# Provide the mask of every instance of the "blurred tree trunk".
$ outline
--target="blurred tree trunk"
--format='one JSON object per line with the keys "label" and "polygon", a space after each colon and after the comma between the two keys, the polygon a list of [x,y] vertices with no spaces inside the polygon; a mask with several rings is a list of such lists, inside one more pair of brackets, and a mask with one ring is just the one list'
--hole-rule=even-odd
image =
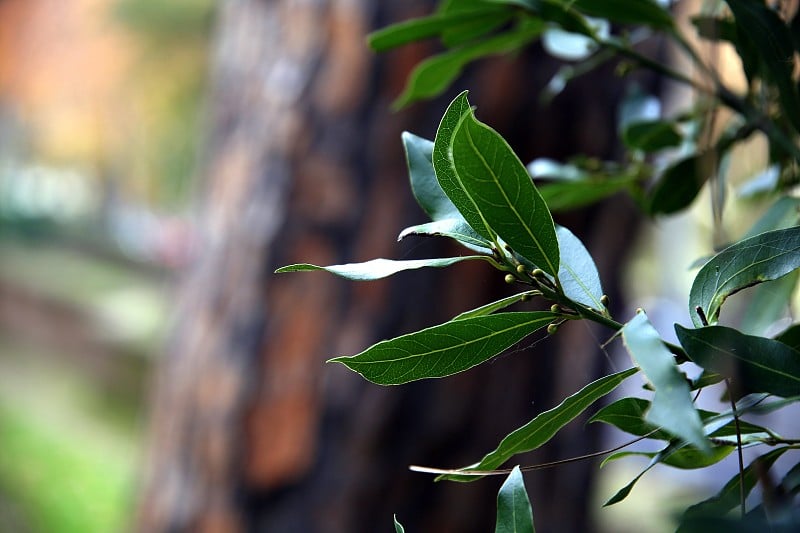
{"label": "blurred tree trunk", "polygon": [[[410,273],[367,284],[350,283],[322,273],[273,276],[275,267],[295,262],[346,263],[378,257],[409,258],[462,253],[449,243],[424,240],[397,245],[395,237],[403,227],[424,221],[408,189],[400,133],[405,128],[432,139],[447,97],[393,115],[388,104],[400,91],[411,66],[432,51],[418,44],[376,58],[364,47],[364,33],[389,22],[429,12],[430,2],[346,0],[231,0],[221,3],[207,144],[202,169],[205,193],[198,223],[203,233],[195,268],[185,277],[174,336],[159,371],[153,403],[152,431],[138,524],[142,531],[374,532],[390,530],[395,511],[410,531],[491,531],[499,477],[470,484],[434,484],[431,477],[407,471],[410,463],[455,467],[473,462],[495,446],[501,437],[595,378],[607,363],[597,346],[604,333],[573,324],[546,341],[453,378],[384,389],[365,382],[342,367],[322,364],[331,355],[356,353],[377,340],[437,323],[508,292],[500,275],[484,265],[462,264],[443,271]],[[620,88],[607,71],[571,88],[546,110],[534,98],[553,73],[555,64],[536,51],[513,60],[504,58],[470,69],[468,83],[479,117],[506,135],[525,161],[535,156],[564,157],[578,151],[602,157],[613,156],[614,109]],[[594,465],[586,462],[526,475],[539,531],[591,531],[586,512]],[[615,299],[620,266],[634,226],[628,202],[616,202],[565,219],[596,255],[608,293]],[[578,425],[529,461],[541,462],[597,450],[597,436]]]}

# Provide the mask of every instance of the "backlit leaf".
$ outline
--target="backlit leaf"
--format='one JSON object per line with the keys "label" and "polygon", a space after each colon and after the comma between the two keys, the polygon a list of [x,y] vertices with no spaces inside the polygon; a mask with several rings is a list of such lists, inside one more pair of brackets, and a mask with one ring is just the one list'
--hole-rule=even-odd
{"label": "backlit leaf", "polygon": [[593,259],[581,241],[565,227],[557,226],[556,231],[559,247],[560,260],[558,278],[564,293],[571,300],[598,310],[604,309],[601,299],[603,293],[597,269]]}
{"label": "backlit leaf", "polygon": [[794,396],[800,394],[800,353],[786,344],[773,339],[746,335],[734,329],[721,326],[712,326],[695,329],[689,329],[676,324],[675,329],[681,344],[692,361],[704,368],[730,378],[747,392],[764,392],[784,397]]}
{"label": "backlit leaf", "polygon": [[557,317],[552,312],[531,312],[501,313],[456,320],[378,343],[357,355],[332,358],[329,362],[338,362],[357,372],[368,380],[381,385],[394,385],[422,379],[443,377],[467,370],[495,356],[536,331],[545,327]]}
{"label": "backlit leaf", "polygon": [[324,266],[319,266],[305,263],[289,265],[277,269],[275,273],[307,271],[325,271],[347,279],[358,281],[369,281],[387,277],[403,271],[429,267],[446,267],[459,262],[471,260],[488,260],[487,256],[462,256],[458,257],[415,260],[399,260],[375,259],[362,263],[358,263]]}
{"label": "backlit leaf", "polygon": [[683,439],[703,451],[709,451],[709,445],[704,433],[702,422],[693,402],[687,381],[676,365],[673,355],[664,345],[659,334],[650,323],[644,313],[639,313],[622,328],[622,338],[631,356],[641,368],[656,391],[651,407],[645,415],[645,420]]}
{"label": "backlit leaf", "polygon": [[689,206],[694,200],[704,184],[709,178],[713,170],[714,155],[709,153],[702,153],[693,155],[683,159],[672,165],[665,170],[653,189],[650,193],[648,210],[651,215],[675,213]]}
{"label": "backlit leaf", "polygon": [[673,123],[667,121],[655,120],[657,121],[636,122],[629,125],[624,129],[622,138],[624,143],[630,148],[647,152],[653,152],[667,148],[671,148],[679,146],[683,139],[681,135]]}
{"label": "backlit leaf", "polygon": [[696,311],[698,307],[702,309],[708,322],[712,324],[718,320],[721,305],[727,297],[747,287],[766,281],[782,277],[800,266],[800,226],[763,233],[737,242],[716,255],[703,266],[695,278],[690,293],[690,315],[695,326],[703,326],[703,321]]}
{"label": "backlit leaf", "polygon": [[495,533],[534,533],[532,509],[524,484],[524,480],[519,467],[515,466],[501,487],[497,499],[497,513]]}

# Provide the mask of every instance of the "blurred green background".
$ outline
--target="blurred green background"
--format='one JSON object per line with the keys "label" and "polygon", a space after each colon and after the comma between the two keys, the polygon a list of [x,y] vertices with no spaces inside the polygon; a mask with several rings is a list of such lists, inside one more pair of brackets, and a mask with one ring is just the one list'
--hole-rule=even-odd
{"label": "blurred green background", "polygon": [[190,266],[195,230],[188,209],[195,187],[191,181],[200,146],[210,38],[215,6],[211,0],[5,0],[0,3],[0,531],[61,532],[126,531],[134,512],[139,470],[145,443],[148,386],[154,359],[158,357],[170,321],[168,304],[178,272]]}

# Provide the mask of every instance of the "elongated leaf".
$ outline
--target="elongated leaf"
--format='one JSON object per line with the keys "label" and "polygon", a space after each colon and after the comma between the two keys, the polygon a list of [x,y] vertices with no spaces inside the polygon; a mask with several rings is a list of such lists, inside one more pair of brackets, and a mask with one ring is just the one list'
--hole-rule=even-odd
{"label": "elongated leaf", "polygon": [[[739,505],[740,497],[741,478],[738,472],[729,480],[717,495],[690,507],[683,514],[682,521],[691,518],[702,516],[721,516],[727,513]],[[758,481],[760,469],[768,470],[777,459],[787,451],[798,447],[787,446],[775,449],[761,456],[745,468],[743,472],[745,497],[748,495]],[[679,527],[678,532],[686,531]]]}
{"label": "elongated leaf", "polygon": [[703,326],[703,321],[696,311],[698,307],[703,310],[708,322],[714,324],[718,319],[721,305],[727,297],[747,287],[766,281],[782,277],[800,266],[800,226],[786,229],[771,231],[742,240],[730,246],[715,256],[702,267],[695,278],[690,293],[690,315],[695,326]]}
{"label": "elongated leaf", "polygon": [[279,268],[274,273],[278,273],[322,270],[350,280],[367,281],[384,278],[403,271],[429,267],[442,268],[462,261],[475,260],[487,260],[487,256],[463,256],[459,257],[416,260],[400,260],[374,259],[363,263],[359,263],[325,266],[318,266],[306,263],[290,265]]}
{"label": "elongated leaf", "polygon": [[[668,456],[661,459],[660,463],[677,468],[686,470],[706,468],[721,461],[731,454],[731,452],[736,449],[736,445],[718,445],[711,448],[710,452],[704,453],[692,447],[684,447],[677,450]],[[603,464],[626,457],[637,456],[646,457],[652,459],[656,458],[660,452],[649,452],[630,451],[626,452],[620,452],[606,458]]]}
{"label": "elongated leaf", "polygon": [[747,334],[764,336],[777,321],[787,316],[791,302],[800,272],[795,271],[776,280],[759,284],[754,290],[741,322],[740,331]]}
{"label": "elongated leaf", "polygon": [[[606,376],[589,384],[554,408],[538,415],[532,420],[505,437],[496,449],[488,454],[478,463],[464,468],[469,471],[491,470],[497,468],[514,455],[534,450],[546,443],[564,426],[578,416],[596,401],[611,392],[623,381],[638,371],[635,367],[627,370]],[[458,481],[474,481],[480,476],[461,476],[453,474],[447,474],[437,478]]]}
{"label": "elongated leaf", "polygon": [[508,307],[516,303],[527,300],[537,292],[534,291],[528,291],[510,296],[469,311],[460,314],[453,318],[453,320],[458,320],[491,314],[497,311]]}
{"label": "elongated leaf", "polygon": [[508,53],[523,47],[536,39],[545,27],[539,20],[529,20],[527,24],[522,25],[517,29],[513,30],[439,54],[420,63],[413,71],[402,94],[393,103],[394,109],[399,109],[417,100],[433,97],[441,93],[452,84],[467,64],[477,59],[490,55]]}
{"label": "elongated leaf", "polygon": [[400,523],[395,514],[393,521],[394,521],[395,531],[397,533],[405,533],[404,527]]}
{"label": "elongated leaf", "polygon": [[692,361],[707,370],[713,371],[732,379],[746,391],[764,392],[783,397],[788,397],[800,394],[800,353],[787,345],[776,340],[742,334],[737,330],[721,326],[712,326],[695,329],[689,329],[676,324],[675,329],[681,344]]}
{"label": "elongated leaf", "polygon": [[644,313],[639,313],[621,329],[623,340],[631,356],[640,367],[655,389],[653,402],[645,417],[647,421],[687,441],[702,451],[710,451],[709,445],[704,433],[702,422],[693,402],[687,381],[676,365],[673,355],[668,351],[655,328],[652,326]]}
{"label": "elongated leaf", "polygon": [[794,44],[788,28],[775,11],[769,8],[765,3],[748,0],[725,0],[734,15],[737,27],[745,36],[755,44],[754,48],[761,57],[766,68],[765,76],[778,86],[781,105],[786,116],[797,131],[800,131],[800,100],[796,86],[792,78]]}
{"label": "elongated leaf", "polygon": [[630,148],[640,150],[647,152],[653,152],[667,148],[671,148],[679,146],[683,140],[681,135],[673,123],[666,121],[655,120],[657,121],[636,122],[629,125],[624,129],[622,138],[624,143]]}
{"label": "elongated leaf", "polygon": [[697,196],[702,187],[709,178],[713,169],[714,155],[707,153],[693,155],[679,161],[665,170],[654,188],[650,193],[648,210],[651,215],[666,214],[672,214],[689,206]]}
{"label": "elongated leaf", "polygon": [[[610,506],[623,501],[630,493],[637,482],[651,469],[660,462],[660,458],[657,454],[646,467],[627,484],[619,490],[603,504],[603,507]],[[608,461],[604,461],[604,464]]]}
{"label": "elongated leaf", "polygon": [[775,337],[776,340],[785,344],[798,351],[800,351],[800,324],[793,324],[787,328]]}
{"label": "elongated leaf", "polygon": [[557,317],[551,312],[513,312],[495,314],[452,321],[389,340],[382,341],[356,355],[332,358],[329,362],[338,362],[357,372],[368,380],[381,385],[394,385],[422,379],[443,377],[467,370],[493,357],[534,332],[545,327]]}
{"label": "elongated leaf", "polygon": [[580,240],[565,227],[557,226],[556,231],[559,247],[560,260],[558,278],[564,293],[571,300],[598,310],[604,309],[601,299],[603,292],[596,266],[593,259]]}
{"label": "elongated leaf", "polygon": [[412,192],[418,203],[433,221],[463,218],[456,207],[444,192],[438,182],[432,161],[434,143],[426,139],[404,131],[401,136],[405,151]]}
{"label": "elongated leaf", "polygon": [[558,273],[559,258],[558,243],[551,215],[522,164],[502,137],[492,129],[475,119],[464,91],[453,101],[444,116],[436,136],[433,157],[434,168],[442,188],[471,226],[481,235],[494,241],[498,235],[523,257],[554,277]]}
{"label": "elongated leaf", "polygon": [[629,176],[620,178],[598,179],[590,179],[582,181],[569,182],[565,181],[542,185],[539,189],[540,193],[551,211],[558,212],[576,209],[593,203],[627,189],[635,180]]}
{"label": "elongated leaf", "polygon": [[484,4],[483,6],[464,11],[445,13],[437,13],[430,16],[408,20],[395,24],[372,33],[367,38],[368,45],[375,51],[380,52],[412,42],[441,35],[446,32],[450,32],[473,26],[477,23],[488,31],[512,16],[512,12]]}
{"label": "elongated leaf", "polygon": [[[603,422],[614,426],[621,430],[636,436],[647,436],[652,439],[669,441],[675,438],[670,433],[663,431],[657,431],[658,427],[646,421],[644,415],[650,407],[650,402],[642,398],[625,397],[599,410],[588,422]],[[703,410],[697,410],[704,425],[704,433],[710,437],[721,438],[736,436],[737,428],[731,413],[726,414]],[[740,434],[763,437],[769,432],[763,427],[740,420],[739,427]]]}
{"label": "elongated leaf", "polygon": [[535,533],[531,505],[524,485],[524,481],[519,467],[515,466],[501,487],[497,499],[497,513],[495,533]]}
{"label": "elongated leaf", "polygon": [[658,29],[666,30],[673,27],[673,17],[654,0],[557,0],[562,4],[573,7],[589,16],[603,18],[623,24],[642,24]]}
{"label": "elongated leaf", "polygon": [[460,216],[458,218],[437,220],[433,222],[412,226],[403,230],[399,235],[397,240],[400,241],[410,235],[422,235],[447,237],[456,240],[468,248],[474,251],[484,253],[491,253],[491,244],[473,230]]}

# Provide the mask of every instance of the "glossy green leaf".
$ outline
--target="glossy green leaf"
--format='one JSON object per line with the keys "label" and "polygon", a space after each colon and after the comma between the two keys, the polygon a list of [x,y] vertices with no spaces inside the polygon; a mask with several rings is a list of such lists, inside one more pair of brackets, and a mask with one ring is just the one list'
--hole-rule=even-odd
{"label": "glossy green leaf", "polygon": [[506,54],[523,47],[538,38],[545,25],[537,20],[530,20],[525,24],[521,25],[516,29],[479,41],[467,44],[432,57],[425,60],[416,66],[411,75],[403,92],[392,105],[396,110],[418,100],[433,97],[440,94],[452,84],[468,63],[486,56],[500,54]]}
{"label": "glossy green leaf", "polygon": [[637,122],[628,125],[623,131],[622,140],[630,148],[647,152],[653,152],[664,149],[678,147],[682,142],[683,138],[673,123],[667,121],[655,120],[657,121]]}
{"label": "glossy green leaf", "polygon": [[551,323],[558,316],[552,313],[539,311],[500,313],[452,321],[378,343],[357,355],[337,357],[328,361],[342,363],[368,380],[381,385],[394,385],[422,379],[443,377],[464,371],[490,359],[521,340]]}
{"label": "glossy green leaf", "polygon": [[687,381],[676,365],[673,355],[664,345],[659,334],[651,324],[644,313],[639,313],[621,329],[623,340],[628,351],[655,389],[655,394],[651,407],[645,415],[645,420],[685,440],[702,451],[709,451],[709,445],[704,433],[702,422],[693,402]]}
{"label": "glossy green leaf", "polygon": [[734,329],[721,326],[712,326],[695,329],[689,329],[676,324],[675,329],[681,344],[692,361],[705,369],[721,374],[733,380],[745,391],[764,392],[783,397],[788,397],[800,394],[800,353],[782,342],[767,338],[745,335]]}
{"label": "glossy green leaf", "polygon": [[[740,504],[741,478],[738,471],[725,485],[717,495],[690,507],[684,512],[682,520],[699,516],[722,516],[732,510]],[[798,447],[788,446],[775,449],[759,457],[744,469],[742,475],[744,482],[744,495],[748,495],[758,481],[760,470],[768,470],[776,460],[788,450]],[[681,532],[683,528],[679,528],[677,532]]]}
{"label": "glossy green leaf", "polygon": [[501,487],[497,499],[497,513],[495,533],[535,533],[532,510],[519,466],[515,466]]}
{"label": "glossy green leaf", "polygon": [[500,237],[520,255],[549,274],[557,275],[559,263],[559,247],[552,218],[543,199],[533,184],[525,168],[503,138],[491,128],[475,119],[464,91],[453,101],[444,116],[436,136],[433,157],[433,164],[441,186],[471,226],[480,234],[490,240]]}
{"label": "glossy green leaf", "polygon": [[630,493],[637,482],[651,469],[660,462],[657,454],[645,468],[628,483],[620,489],[610,498],[603,504],[603,507],[611,506],[624,500]]}
{"label": "glossy green leaf", "polygon": [[745,288],[762,282],[779,278],[789,273],[800,266],[800,226],[763,233],[737,242],[716,255],[702,267],[695,278],[690,293],[690,314],[696,327],[704,324],[696,309],[701,307],[708,322],[712,324],[718,320],[720,308],[727,297]]}
{"label": "glossy green leaf", "polygon": [[526,300],[538,293],[535,291],[527,291],[522,293],[516,294],[485,305],[480,307],[460,314],[453,318],[453,320],[457,320],[479,316],[483,316],[491,314],[515,304]]}
{"label": "glossy green leaf", "polygon": [[683,159],[672,165],[665,170],[649,195],[648,211],[651,215],[672,214],[689,206],[697,196],[702,187],[709,178],[713,168],[713,155],[706,153],[693,155]]}
{"label": "glossy green leaf", "polygon": [[[538,415],[532,420],[505,437],[496,449],[485,456],[480,462],[464,468],[463,470],[474,471],[491,470],[497,468],[514,455],[534,450],[546,443],[563,427],[578,416],[596,401],[613,391],[621,382],[639,371],[635,367],[627,370],[606,376],[589,384],[576,393],[568,397],[560,404],[554,408]],[[464,476],[453,474],[447,474],[438,478],[459,481],[474,481],[480,476]]]}
{"label": "glossy green leaf", "polygon": [[783,343],[800,352],[800,324],[793,324],[787,328],[775,337],[775,340]]}
{"label": "glossy green leaf", "polygon": [[491,244],[478,234],[459,216],[458,218],[437,220],[433,222],[412,226],[405,229],[400,233],[397,240],[400,241],[411,235],[441,236],[456,240],[471,250],[483,253],[491,253]]}
{"label": "glossy green leaf", "polygon": [[446,267],[459,262],[471,260],[489,260],[488,256],[461,256],[459,257],[414,260],[399,260],[375,259],[362,263],[356,263],[326,266],[319,266],[305,263],[289,265],[277,269],[275,273],[297,272],[304,271],[325,271],[347,279],[358,281],[370,281],[387,277],[402,271],[411,270],[428,267]]}
{"label": "glossy green leaf", "polygon": [[797,131],[800,131],[800,99],[797,88],[792,76],[794,61],[794,44],[788,28],[777,13],[764,3],[751,0],[725,0],[734,15],[737,27],[755,45],[755,49],[759,55],[765,67],[764,75],[776,85],[778,89],[782,111]]}
{"label": "glossy green leaf", "polygon": [[404,527],[400,523],[395,515],[393,518],[393,520],[395,528],[395,532],[398,533],[405,533]]}
{"label": "glossy green leaf", "polygon": [[603,292],[597,269],[593,259],[581,241],[565,227],[557,226],[556,231],[559,247],[560,260],[558,278],[564,293],[569,299],[595,309],[600,310],[604,309],[601,299]]}
{"label": "glossy green leaf", "polygon": [[[731,454],[736,448],[736,445],[719,445],[711,447],[710,452],[704,453],[692,447],[683,447],[660,459],[659,462],[672,467],[686,470],[706,468],[721,461]],[[628,451],[618,453],[608,457],[603,464],[626,457],[639,456],[654,459],[662,452],[650,452]]]}

